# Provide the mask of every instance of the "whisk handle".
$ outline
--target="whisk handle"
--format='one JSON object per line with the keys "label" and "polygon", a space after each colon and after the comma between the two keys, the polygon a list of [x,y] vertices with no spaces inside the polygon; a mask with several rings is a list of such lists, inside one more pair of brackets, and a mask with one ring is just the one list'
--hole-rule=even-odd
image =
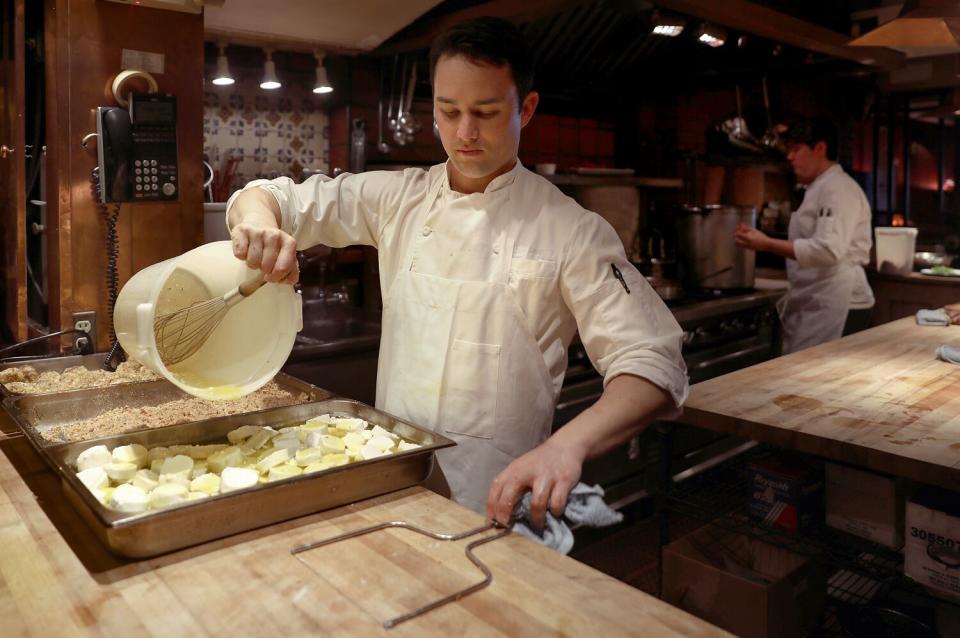
{"label": "whisk handle", "polygon": [[238,291],[242,297],[248,297],[265,284],[265,275],[262,271],[255,276],[245,281],[238,286]]}

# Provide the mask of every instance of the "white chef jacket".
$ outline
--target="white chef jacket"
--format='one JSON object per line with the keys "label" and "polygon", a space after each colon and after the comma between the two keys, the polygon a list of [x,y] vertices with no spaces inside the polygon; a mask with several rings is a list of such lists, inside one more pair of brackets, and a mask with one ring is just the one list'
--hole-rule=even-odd
{"label": "white chef jacket", "polygon": [[[450,189],[446,163],[423,169],[342,174],[333,180],[318,174],[297,185],[287,177],[250,182],[245,188],[264,187],[275,196],[280,206],[282,228],[294,236],[300,249],[321,243],[335,247],[359,244],[377,247],[381,288],[386,310],[397,276],[416,269],[439,281],[483,282],[495,279],[497,263],[509,263],[509,273],[504,278],[520,310],[518,328],[529,334],[543,359],[545,389],[552,399],[540,413],[523,416],[546,430],[517,444],[498,445],[496,456],[478,476],[464,477],[473,494],[458,501],[479,510],[491,479],[511,461],[549,436],[549,424],[567,366],[567,348],[577,331],[592,362],[606,382],[625,372],[644,378],[668,392],[678,408],[687,396],[688,382],[681,354],[681,329],[663,302],[626,258],[621,241],[612,227],[597,214],[587,211],[545,179],[527,170],[518,162],[512,170],[492,180],[483,193],[463,194]],[[432,429],[444,429],[437,413],[391,402],[390,406],[381,405],[391,383],[384,369],[384,353],[393,349],[395,336],[384,324],[377,383],[378,409],[392,408],[396,415]],[[442,344],[437,356],[450,357],[450,344]],[[507,261],[499,254],[504,246],[513,246]],[[448,476],[457,470],[444,463],[440,454],[441,465]],[[614,276],[613,264],[622,272],[623,283]],[[541,383],[518,378],[512,384]],[[453,436],[461,446],[472,441]],[[456,479],[450,483],[457,499]],[[514,229],[504,241],[507,227]]]}
{"label": "white chef jacket", "polygon": [[796,259],[786,261],[789,290],[781,305],[781,315],[784,322],[785,352],[792,352],[840,337],[848,310],[869,308],[874,305],[874,298],[862,266],[868,263],[871,246],[871,214],[869,204],[861,188],[837,163],[819,175],[809,186],[799,208],[791,216],[788,237],[793,243]]}

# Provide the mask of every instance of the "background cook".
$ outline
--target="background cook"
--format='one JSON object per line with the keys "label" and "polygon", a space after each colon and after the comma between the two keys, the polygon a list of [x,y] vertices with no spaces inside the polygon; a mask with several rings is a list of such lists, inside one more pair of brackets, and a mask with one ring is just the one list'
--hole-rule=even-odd
{"label": "background cook", "polygon": [[772,252],[786,258],[788,292],[778,305],[784,329],[783,352],[788,353],[811,347],[869,327],[874,298],[863,268],[869,261],[872,244],[870,206],[862,188],[838,165],[838,131],[836,125],[826,118],[821,117],[797,123],[787,131],[788,157],[798,183],[807,186],[800,208],[791,215],[787,240],[771,238],[760,230],[741,224],[734,232],[738,245],[754,250]]}

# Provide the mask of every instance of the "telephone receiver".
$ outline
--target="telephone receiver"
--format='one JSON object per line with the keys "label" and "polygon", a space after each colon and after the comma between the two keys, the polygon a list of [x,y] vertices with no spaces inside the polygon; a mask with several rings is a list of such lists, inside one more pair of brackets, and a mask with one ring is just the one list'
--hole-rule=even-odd
{"label": "telephone receiver", "polygon": [[179,181],[176,118],[176,100],[172,95],[152,94],[130,94],[128,108],[114,107],[97,107],[97,118],[99,177],[99,195],[101,203],[164,201],[175,201],[179,195]]}
{"label": "telephone receiver", "polygon": [[100,195],[102,203],[113,202],[127,202],[133,200],[132,183],[130,176],[130,167],[132,140],[131,122],[128,110],[118,107],[98,107],[99,129],[98,157],[100,164]]}

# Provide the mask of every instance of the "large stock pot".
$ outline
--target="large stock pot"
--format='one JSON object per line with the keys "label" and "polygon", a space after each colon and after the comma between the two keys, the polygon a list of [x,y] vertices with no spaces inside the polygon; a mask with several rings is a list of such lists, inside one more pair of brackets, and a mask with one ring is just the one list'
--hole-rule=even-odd
{"label": "large stock pot", "polygon": [[755,226],[756,208],[721,205],[685,205],[678,208],[677,225],[677,252],[683,284],[688,289],[705,289],[728,290],[753,288],[755,279],[755,252],[737,246],[734,237],[736,227],[738,223]]}

